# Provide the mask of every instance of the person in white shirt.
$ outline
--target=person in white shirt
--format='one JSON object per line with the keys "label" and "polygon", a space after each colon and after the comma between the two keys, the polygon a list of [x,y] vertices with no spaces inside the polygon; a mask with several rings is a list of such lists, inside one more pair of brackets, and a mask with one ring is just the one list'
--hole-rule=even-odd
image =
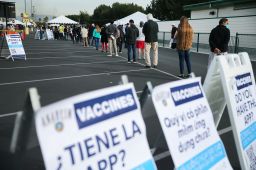
{"label": "person in white shirt", "polygon": [[138,27],[139,31],[139,36],[136,40],[136,45],[138,57],[138,59],[145,59],[145,36],[142,31],[144,23],[141,21],[140,24],[139,29]]}
{"label": "person in white shirt", "polygon": [[83,45],[84,47],[88,47],[88,29],[83,26],[81,30],[81,34],[83,41]]}

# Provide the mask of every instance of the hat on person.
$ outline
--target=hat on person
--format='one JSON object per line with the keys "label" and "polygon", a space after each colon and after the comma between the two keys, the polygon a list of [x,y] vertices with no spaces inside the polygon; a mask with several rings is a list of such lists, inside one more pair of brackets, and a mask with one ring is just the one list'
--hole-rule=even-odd
{"label": "hat on person", "polygon": [[173,26],[176,26],[175,23],[170,24]]}
{"label": "hat on person", "polygon": [[153,20],[153,16],[150,12],[148,15],[147,13],[147,19],[149,20]]}

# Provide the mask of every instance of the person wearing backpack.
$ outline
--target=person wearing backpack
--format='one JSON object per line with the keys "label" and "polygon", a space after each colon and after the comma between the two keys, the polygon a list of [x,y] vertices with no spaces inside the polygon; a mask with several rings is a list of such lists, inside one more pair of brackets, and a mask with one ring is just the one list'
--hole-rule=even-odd
{"label": "person wearing backpack", "polygon": [[[113,52],[114,52],[115,52],[115,55],[118,56],[117,48],[116,39],[116,35],[117,29],[115,25],[113,23],[115,22],[111,21],[110,25],[107,27],[106,32],[108,36],[109,52],[111,53],[107,56],[112,56]],[[114,47],[114,51],[113,51],[113,47]]]}
{"label": "person wearing backpack", "polygon": [[128,47],[128,63],[131,63],[131,51],[133,54],[133,63],[136,63],[136,50],[135,46],[137,37],[139,36],[139,32],[138,28],[134,25],[134,21],[132,19],[128,22],[130,23],[130,27],[127,29],[126,40]]}
{"label": "person wearing backpack", "polygon": [[122,49],[124,40],[124,36],[123,27],[124,26],[120,25],[117,27],[118,36],[117,41],[118,52],[121,53],[122,53]]}

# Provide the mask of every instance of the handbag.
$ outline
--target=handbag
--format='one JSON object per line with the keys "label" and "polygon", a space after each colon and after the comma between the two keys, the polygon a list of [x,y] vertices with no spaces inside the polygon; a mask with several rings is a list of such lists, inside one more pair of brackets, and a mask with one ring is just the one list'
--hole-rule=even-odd
{"label": "handbag", "polygon": [[175,43],[171,43],[171,47],[172,49],[176,49],[176,45],[178,44]]}

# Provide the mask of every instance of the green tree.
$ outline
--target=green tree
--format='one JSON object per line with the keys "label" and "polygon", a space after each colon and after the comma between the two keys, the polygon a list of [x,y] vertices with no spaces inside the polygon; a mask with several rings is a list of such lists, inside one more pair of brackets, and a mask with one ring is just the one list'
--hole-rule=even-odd
{"label": "green tree", "polygon": [[66,17],[75,21],[78,22],[80,21],[80,16],[78,15],[67,15]]}
{"label": "green tree", "polygon": [[85,11],[80,11],[79,18],[79,19],[80,24],[86,24],[90,23],[91,18],[89,14]]}
{"label": "green tree", "polygon": [[142,12],[146,12],[145,11],[142,7],[132,3],[126,3],[122,4],[117,2],[117,3],[112,4],[112,6],[101,5],[96,8],[92,16],[92,21],[101,25],[102,24],[109,23],[110,21],[114,21],[118,19],[120,19],[133,13],[138,11]]}

